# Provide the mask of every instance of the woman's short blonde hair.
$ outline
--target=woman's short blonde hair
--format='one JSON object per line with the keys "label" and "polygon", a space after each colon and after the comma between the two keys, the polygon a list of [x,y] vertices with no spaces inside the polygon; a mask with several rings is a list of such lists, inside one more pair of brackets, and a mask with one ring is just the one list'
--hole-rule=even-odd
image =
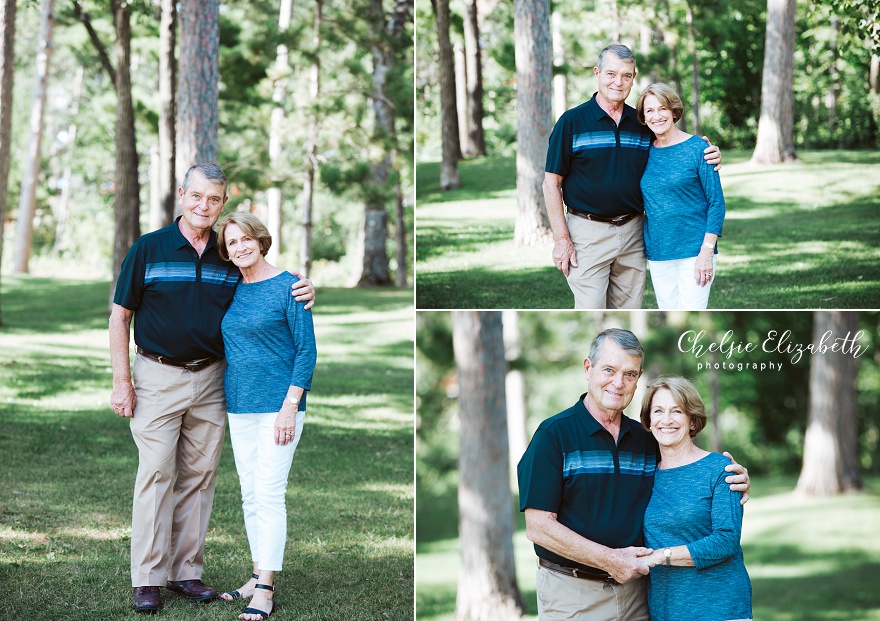
{"label": "woman's short blonde hair", "polygon": [[221,221],[218,231],[218,251],[222,259],[226,261],[230,260],[226,247],[225,233],[226,227],[230,224],[234,224],[238,226],[244,234],[258,241],[261,253],[264,257],[270,248],[272,243],[272,238],[266,226],[254,215],[248,212],[235,212],[228,215]]}
{"label": "woman's short blonde hair", "polygon": [[704,404],[699,392],[693,384],[685,378],[673,376],[661,376],[649,384],[642,403],[640,418],[643,426],[646,430],[650,430],[651,420],[651,407],[653,398],[657,391],[664,388],[670,391],[676,404],[682,408],[689,418],[691,428],[689,432],[690,438],[695,436],[706,426],[707,418]]}
{"label": "woman's short blonde hair", "polygon": [[636,110],[638,120],[641,124],[646,125],[644,114],[644,101],[648,95],[653,95],[658,99],[660,103],[671,111],[673,115],[673,122],[676,123],[682,118],[683,112],[683,104],[681,99],[675,90],[669,85],[662,83],[655,83],[650,85],[642,91],[639,97]]}

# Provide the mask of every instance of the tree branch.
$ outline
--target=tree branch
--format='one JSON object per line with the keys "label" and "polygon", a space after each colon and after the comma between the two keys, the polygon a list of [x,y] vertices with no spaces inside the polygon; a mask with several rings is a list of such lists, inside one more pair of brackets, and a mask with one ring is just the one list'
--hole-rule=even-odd
{"label": "tree branch", "polygon": [[99,38],[91,23],[89,15],[83,10],[78,0],[73,0],[74,12],[74,16],[83,23],[87,31],[92,42],[96,48],[102,65],[110,78],[115,90],[116,88],[116,74],[105,47]]}

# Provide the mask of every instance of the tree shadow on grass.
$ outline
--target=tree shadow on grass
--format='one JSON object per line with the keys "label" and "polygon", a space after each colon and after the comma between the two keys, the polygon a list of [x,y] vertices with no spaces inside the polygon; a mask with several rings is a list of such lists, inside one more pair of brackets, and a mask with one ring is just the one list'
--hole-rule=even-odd
{"label": "tree shadow on grass", "polygon": [[[440,176],[440,162],[417,162],[417,182],[416,193],[417,203],[425,204],[472,200],[483,200],[508,196],[516,192],[516,156],[506,157],[485,157],[459,161],[458,168],[462,187],[451,190],[441,190],[439,186]],[[419,229],[419,244],[421,244],[421,229]]]}
{"label": "tree shadow on grass", "polygon": [[[77,332],[93,329],[106,329],[109,315],[109,281],[74,281],[52,278],[16,277],[12,280],[3,278],[4,294],[2,298],[4,324],[0,329],[14,331],[18,333],[46,333]],[[8,295],[14,287],[16,291],[15,295]]]}
{"label": "tree shadow on grass", "polygon": [[[441,226],[429,226],[419,225],[418,230],[417,261],[426,261],[434,258],[456,253],[476,252],[488,244],[503,242],[511,242],[513,238],[513,221],[508,225],[500,225],[494,226],[489,223],[481,224],[477,226],[459,226],[452,228]],[[417,283],[422,284],[421,274]]]}
{"label": "tree shadow on grass", "polygon": [[398,310],[412,305],[412,287],[392,288],[384,287],[351,289],[345,288],[318,288],[316,293],[316,306],[312,308],[316,323],[320,320],[320,315],[345,315],[355,313],[366,313],[389,312]]}
{"label": "tree shadow on grass", "polygon": [[486,309],[516,308],[553,309],[569,309],[574,307],[573,296],[564,277],[553,266],[512,271],[499,271],[478,267],[462,270],[419,274],[417,292],[417,307],[421,309],[440,308],[456,309],[461,308]]}

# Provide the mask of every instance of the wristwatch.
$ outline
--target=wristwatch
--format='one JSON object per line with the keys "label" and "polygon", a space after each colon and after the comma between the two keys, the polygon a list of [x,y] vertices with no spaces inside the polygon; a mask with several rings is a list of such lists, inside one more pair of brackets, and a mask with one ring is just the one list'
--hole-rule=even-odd
{"label": "wristwatch", "polygon": [[298,408],[299,401],[298,399],[294,399],[286,395],[285,399],[291,403],[292,403],[295,408]]}
{"label": "wristwatch", "polygon": [[663,553],[664,557],[664,564],[667,566],[671,566],[671,550],[670,548],[666,548]]}

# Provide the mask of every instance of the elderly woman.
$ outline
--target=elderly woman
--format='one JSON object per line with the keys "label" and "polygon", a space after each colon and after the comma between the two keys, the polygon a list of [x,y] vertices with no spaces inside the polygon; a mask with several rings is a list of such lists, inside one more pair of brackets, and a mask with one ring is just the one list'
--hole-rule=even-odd
{"label": "elderly woman", "polygon": [[698,448],[691,439],[704,428],[707,416],[700,395],[691,382],[681,377],[660,377],[649,385],[641,407],[641,423],[657,440],[661,458],[654,479],[653,492],[644,516],[645,545],[655,551],[643,561],[651,568],[648,595],[649,610],[652,621],[745,621],[751,619],[751,583],[745,567],[740,542],[743,512],[740,492],[733,492],[725,481],[728,458]]}
{"label": "elderly woman", "polygon": [[287,522],[285,500],[287,480],[295,450],[301,437],[306,409],[306,391],[310,389],[316,358],[315,338],[311,314],[289,294],[290,288],[296,277],[268,263],[265,256],[271,245],[271,236],[259,219],[249,213],[232,213],[219,225],[218,240],[220,255],[240,268],[242,279],[222,323],[222,333],[228,365],[225,376],[228,416],[232,445],[241,487],[245,525],[253,563],[253,577],[239,588],[220,595],[227,600],[252,597],[251,605],[245,608],[239,618],[250,621],[264,621],[274,610],[274,575],[283,568]]}
{"label": "elderly woman", "polygon": [[646,217],[644,225],[645,249],[659,309],[706,309],[716,268],[717,238],[721,236],[725,212],[725,204],[718,173],[704,162],[703,154],[706,144],[702,139],[678,129],[675,124],[682,116],[683,104],[674,90],[666,84],[649,85],[641,94],[637,106],[637,118],[655,134],[641,183]]}

